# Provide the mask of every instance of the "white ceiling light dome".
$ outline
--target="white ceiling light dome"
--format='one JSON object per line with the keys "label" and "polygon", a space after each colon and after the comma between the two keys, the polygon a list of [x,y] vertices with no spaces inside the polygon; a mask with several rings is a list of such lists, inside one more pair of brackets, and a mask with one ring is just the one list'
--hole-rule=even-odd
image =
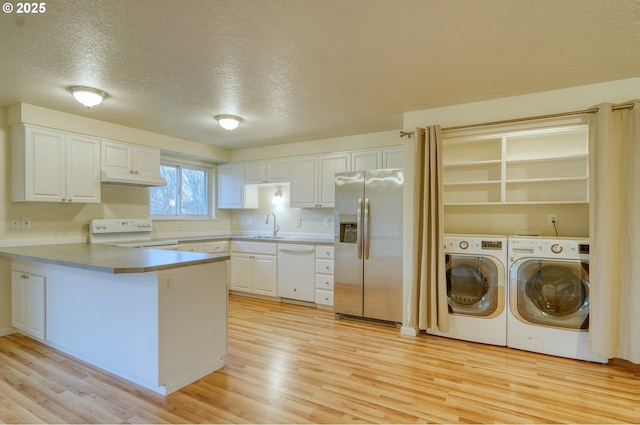
{"label": "white ceiling light dome", "polygon": [[240,116],[230,115],[222,114],[224,115],[217,115],[214,117],[218,122],[221,127],[226,130],[229,131],[236,129],[243,120]]}
{"label": "white ceiling light dome", "polygon": [[99,104],[108,96],[104,91],[97,89],[88,87],[78,86],[73,86],[68,88],[69,90],[77,101],[82,104],[88,108],[90,108]]}

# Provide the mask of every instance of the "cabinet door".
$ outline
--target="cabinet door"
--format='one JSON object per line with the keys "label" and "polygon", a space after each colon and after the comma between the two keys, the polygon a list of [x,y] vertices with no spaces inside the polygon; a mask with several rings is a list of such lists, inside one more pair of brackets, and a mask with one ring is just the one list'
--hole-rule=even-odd
{"label": "cabinet door", "polygon": [[258,161],[258,162],[245,163],[244,178],[244,184],[259,184],[266,183],[266,165],[265,161]]}
{"label": "cabinet door", "polygon": [[395,148],[384,148],[382,152],[383,158],[383,163],[382,168],[404,168],[404,148],[402,146]]}
{"label": "cabinet door", "polygon": [[160,176],[160,171],[161,155],[159,149],[140,146],[134,146],[132,148],[132,169],[134,173],[143,175],[156,176]]}
{"label": "cabinet door", "polygon": [[101,169],[106,170],[124,173],[130,173],[133,169],[133,165],[132,146],[129,144],[103,140],[101,143]]}
{"label": "cabinet door", "polygon": [[24,272],[14,270],[11,272],[12,298],[12,326],[17,329],[24,331],[26,331],[26,308],[25,304],[26,292],[26,281],[28,278],[28,274]]}
{"label": "cabinet door", "polygon": [[12,326],[37,338],[45,339],[45,278],[41,276],[17,270],[12,270]]}
{"label": "cabinet door", "polygon": [[253,261],[254,279],[254,292],[258,294],[273,296],[276,296],[277,292],[276,278],[277,274],[276,263],[276,256],[268,256],[254,255]]}
{"label": "cabinet door", "polygon": [[35,337],[44,340],[46,335],[45,332],[45,319],[46,315],[45,306],[45,278],[34,274],[29,274],[27,279],[26,298],[26,323],[27,327],[26,332]]}
{"label": "cabinet door", "polygon": [[100,141],[93,138],[69,134],[66,138],[66,200],[71,202],[100,203]]}
{"label": "cabinet door", "polygon": [[324,207],[335,207],[335,173],[340,172],[349,171],[349,156],[348,152],[343,154],[327,155],[319,157],[319,206]]}
{"label": "cabinet door", "polygon": [[239,255],[235,254],[231,256],[230,273],[231,280],[230,285],[230,289],[243,291],[247,292],[251,292],[253,288],[253,280],[254,276],[253,269],[253,260],[249,255],[241,254]]}
{"label": "cabinet door", "polygon": [[290,163],[291,179],[290,207],[298,208],[318,207],[317,196],[317,173],[318,161],[317,157],[301,157],[292,159]]}
{"label": "cabinet door", "polygon": [[368,150],[354,151],[351,152],[351,171],[361,171],[377,169],[381,168],[382,162],[381,154],[381,150],[377,149],[366,149]]}
{"label": "cabinet door", "polygon": [[269,183],[286,183],[290,181],[290,174],[289,170],[290,166],[290,162],[289,159],[277,159],[273,160],[268,160],[266,163],[266,181]]}
{"label": "cabinet door", "polygon": [[230,164],[228,165],[222,165],[218,166],[218,208],[243,208],[244,188],[244,165],[240,164]]}
{"label": "cabinet door", "polygon": [[45,129],[26,127],[25,150],[25,201],[48,201],[59,202],[65,199],[66,141],[66,133]]}

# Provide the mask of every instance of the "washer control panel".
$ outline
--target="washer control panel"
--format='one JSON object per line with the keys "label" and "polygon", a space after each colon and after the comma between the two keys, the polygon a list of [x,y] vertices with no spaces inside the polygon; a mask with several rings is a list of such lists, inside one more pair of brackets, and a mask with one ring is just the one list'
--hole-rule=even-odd
{"label": "washer control panel", "polygon": [[589,243],[588,239],[539,238],[531,237],[524,238],[514,237],[509,237],[509,254],[520,256],[538,256],[546,258],[579,259],[588,259],[589,253]]}

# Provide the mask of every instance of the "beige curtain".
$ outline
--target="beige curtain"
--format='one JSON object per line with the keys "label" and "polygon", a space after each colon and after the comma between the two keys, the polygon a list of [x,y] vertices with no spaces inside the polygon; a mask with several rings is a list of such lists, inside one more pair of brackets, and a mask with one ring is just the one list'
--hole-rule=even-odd
{"label": "beige curtain", "polygon": [[605,358],[621,358],[640,364],[640,102],[636,102],[633,109],[612,110],[611,104],[599,105],[600,112],[592,118],[590,140],[590,330],[590,354]]}
{"label": "beige curtain", "polygon": [[423,330],[430,328],[437,329],[444,332],[448,332],[448,317],[444,252],[444,229],[443,225],[444,213],[442,195],[442,139],[440,126],[430,126],[425,129],[417,128],[413,149],[414,170],[413,203],[414,210],[412,227],[413,239],[411,269],[411,281],[404,325]]}

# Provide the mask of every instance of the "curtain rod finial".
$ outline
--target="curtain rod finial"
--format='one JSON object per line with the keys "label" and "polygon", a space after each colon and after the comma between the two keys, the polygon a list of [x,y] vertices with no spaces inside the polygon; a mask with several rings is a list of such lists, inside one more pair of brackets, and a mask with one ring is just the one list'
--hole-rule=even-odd
{"label": "curtain rod finial", "polygon": [[408,138],[412,138],[410,137],[415,133],[413,132],[406,132],[401,130],[400,133],[400,137],[408,136]]}

